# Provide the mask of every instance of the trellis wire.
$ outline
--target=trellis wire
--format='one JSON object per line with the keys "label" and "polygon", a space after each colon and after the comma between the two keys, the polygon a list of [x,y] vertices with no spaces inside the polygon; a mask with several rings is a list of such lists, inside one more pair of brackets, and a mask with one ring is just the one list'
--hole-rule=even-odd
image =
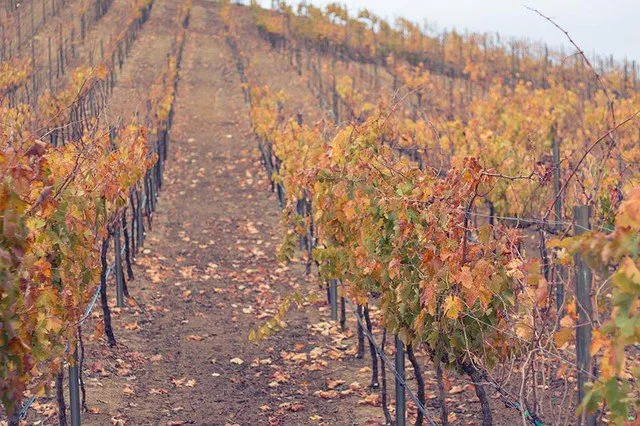
{"label": "trellis wire", "polygon": [[430,414],[422,403],[417,397],[410,387],[408,387],[406,382],[402,375],[396,370],[394,363],[392,363],[378,345],[364,323],[364,321],[358,313],[356,307],[346,298],[346,302],[349,306],[363,330],[364,334],[374,347],[379,357],[394,375],[396,379],[404,388],[407,392],[419,411],[423,414],[431,426],[437,426],[437,425]]}

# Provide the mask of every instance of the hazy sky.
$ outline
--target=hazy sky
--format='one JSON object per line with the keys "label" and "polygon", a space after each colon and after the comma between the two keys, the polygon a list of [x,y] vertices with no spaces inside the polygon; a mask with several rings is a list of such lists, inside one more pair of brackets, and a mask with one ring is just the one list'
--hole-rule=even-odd
{"label": "hazy sky", "polygon": [[[613,54],[616,59],[640,60],[640,0],[429,0],[341,0],[351,9],[368,8],[378,15],[387,18],[404,17],[421,24],[425,18],[429,24],[436,23],[439,29],[454,28],[461,30],[499,32],[501,36],[515,36],[544,41],[555,47],[566,42],[565,36],[549,23],[523,6],[538,8],[543,13],[552,17],[567,30],[577,43],[590,55],[595,52],[601,55]],[[306,1],[315,5],[322,5],[332,2],[324,0]]]}

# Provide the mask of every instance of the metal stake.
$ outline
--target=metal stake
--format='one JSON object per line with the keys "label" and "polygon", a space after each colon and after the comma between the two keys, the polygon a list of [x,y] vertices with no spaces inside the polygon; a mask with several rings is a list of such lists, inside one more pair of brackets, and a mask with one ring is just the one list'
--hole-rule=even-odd
{"label": "metal stake", "polygon": [[405,378],[405,350],[403,342],[395,334],[395,368],[400,378],[396,377],[395,382],[396,406],[396,426],[405,426],[406,411],[405,390],[403,382]]}
{"label": "metal stake", "polygon": [[81,410],[80,401],[79,376],[77,346],[74,349],[73,359],[72,362],[69,366],[69,392],[70,402],[71,424],[73,426],[81,426]]}
{"label": "metal stake", "polygon": [[330,282],[330,286],[329,290],[331,313],[331,319],[336,322],[338,318],[338,301],[337,286],[338,280],[332,279]]}
{"label": "metal stake", "polygon": [[124,307],[124,277],[122,265],[121,251],[120,230],[120,225],[118,225],[114,232],[115,265],[116,287],[116,297],[117,307]]}

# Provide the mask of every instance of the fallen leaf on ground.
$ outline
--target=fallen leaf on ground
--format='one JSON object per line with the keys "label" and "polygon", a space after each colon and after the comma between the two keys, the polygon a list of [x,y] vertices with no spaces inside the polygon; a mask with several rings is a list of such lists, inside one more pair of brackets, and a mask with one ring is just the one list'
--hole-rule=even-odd
{"label": "fallen leaf on ground", "polygon": [[454,386],[450,388],[452,389],[449,390],[449,394],[453,394],[451,395],[462,393],[464,390],[463,386],[457,385]]}
{"label": "fallen leaf on ground", "polygon": [[327,379],[327,385],[328,389],[334,389],[344,384],[346,382],[343,380],[333,380],[329,379],[328,381]]}
{"label": "fallen leaf on ground", "polygon": [[184,383],[186,379],[186,377],[183,377],[179,379],[177,378],[172,378],[171,381],[176,387],[181,387]]}
{"label": "fallen leaf on ground", "polygon": [[332,399],[338,397],[338,392],[334,390],[330,390],[326,391],[318,391],[314,392],[314,395],[320,397],[324,399]]}
{"label": "fallen leaf on ground", "polygon": [[192,341],[202,341],[203,339],[203,337],[198,335],[189,335],[187,338],[187,340]]}
{"label": "fallen leaf on ground", "polygon": [[359,401],[358,400],[358,405],[363,405],[367,404],[368,405],[377,406],[379,403],[379,398],[378,394],[371,394],[366,397]]}
{"label": "fallen leaf on ground", "polygon": [[131,322],[133,323],[128,323],[124,326],[126,330],[128,330],[132,331],[140,329],[140,328],[137,322]]}

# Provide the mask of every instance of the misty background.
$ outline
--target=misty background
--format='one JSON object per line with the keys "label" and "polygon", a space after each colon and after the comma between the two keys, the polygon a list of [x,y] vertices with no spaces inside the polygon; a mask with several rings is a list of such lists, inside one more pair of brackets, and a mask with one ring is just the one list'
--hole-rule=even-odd
{"label": "misty background", "polygon": [[[590,57],[594,55],[605,56],[613,55],[615,59],[621,61],[625,59],[640,61],[640,1],[636,0],[436,0],[343,0],[338,2],[344,4],[353,12],[366,8],[382,18],[392,21],[397,17],[403,17],[420,24],[426,21],[429,26],[440,31],[455,29],[460,32],[497,32],[502,37],[514,37],[546,42],[551,47],[566,46],[565,52],[569,54],[575,51],[569,44],[566,36],[544,19],[525,7],[529,6],[552,18],[560,25],[565,28],[577,43]],[[334,1],[320,0],[306,1],[317,6],[323,6]],[[263,6],[270,6],[270,0],[261,0]],[[288,1],[296,5],[299,1]]]}

